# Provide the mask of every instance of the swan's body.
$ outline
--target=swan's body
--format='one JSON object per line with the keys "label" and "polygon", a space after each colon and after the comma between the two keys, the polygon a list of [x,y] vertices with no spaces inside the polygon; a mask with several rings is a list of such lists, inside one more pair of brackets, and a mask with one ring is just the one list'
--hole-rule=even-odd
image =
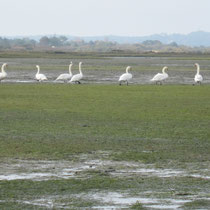
{"label": "swan's body", "polygon": [[131,68],[129,65],[126,69],[126,73],[122,74],[119,79],[119,84],[120,86],[122,82],[126,82],[128,86],[128,81],[132,79],[132,74],[128,72]]}
{"label": "swan's body", "polygon": [[80,84],[81,82],[79,81],[83,79],[83,74],[81,68],[82,62],[80,62],[79,65],[79,72],[81,73],[72,76],[71,80],[70,81],[70,82],[74,82]]}
{"label": "swan's body", "polygon": [[0,77],[0,81],[1,81],[7,77],[7,74],[4,69],[7,65],[7,63],[4,63],[1,68]]}
{"label": "swan's body", "polygon": [[198,63],[195,63],[195,65],[197,68],[197,72],[194,78],[194,81],[199,84],[202,84],[200,83],[204,80],[203,79],[202,75],[200,75],[200,67]]}
{"label": "swan's body", "polygon": [[73,63],[71,62],[69,66],[69,73],[60,74],[57,78],[56,81],[59,80],[61,80],[65,82],[66,81],[70,80],[72,78],[72,74],[71,70]]}
{"label": "swan's body", "polygon": [[163,83],[161,82],[168,78],[168,74],[164,71],[168,69],[169,68],[165,66],[164,68],[163,66],[162,73],[159,73],[154,76],[150,81],[154,81],[157,85],[158,81],[161,85]]}
{"label": "swan's body", "polygon": [[40,82],[48,79],[47,78],[44,74],[42,74],[38,73],[40,72],[40,68],[38,64],[36,67],[38,69],[36,75],[35,76],[36,80],[38,80]]}

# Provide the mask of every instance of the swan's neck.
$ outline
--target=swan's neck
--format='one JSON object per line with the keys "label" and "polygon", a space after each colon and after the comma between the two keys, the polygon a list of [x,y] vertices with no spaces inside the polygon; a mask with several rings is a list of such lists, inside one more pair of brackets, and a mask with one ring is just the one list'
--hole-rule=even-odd
{"label": "swan's neck", "polygon": [[199,65],[195,65],[197,66],[197,76],[199,74],[200,70],[200,66]]}
{"label": "swan's neck", "polygon": [[72,75],[71,68],[72,68],[72,64],[70,64],[69,67],[69,74]]}
{"label": "swan's neck", "polygon": [[37,66],[37,73],[38,75],[40,71],[40,67],[38,66]]}
{"label": "swan's neck", "polygon": [[6,65],[4,63],[1,68],[2,73],[6,73],[4,69]]}
{"label": "swan's neck", "polygon": [[129,70],[129,68],[126,68],[126,73],[130,73],[128,72]]}
{"label": "swan's neck", "polygon": [[79,64],[79,71],[82,76],[82,74],[81,65],[83,64]]}
{"label": "swan's neck", "polygon": [[164,67],[162,70],[162,73],[165,74],[165,70],[168,68]]}

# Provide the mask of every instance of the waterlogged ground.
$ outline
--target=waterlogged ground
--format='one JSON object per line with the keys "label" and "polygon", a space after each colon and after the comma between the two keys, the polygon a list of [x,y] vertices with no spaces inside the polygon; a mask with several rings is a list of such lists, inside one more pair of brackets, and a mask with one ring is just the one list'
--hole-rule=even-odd
{"label": "waterlogged ground", "polygon": [[[209,163],[207,163],[200,165],[193,163],[188,163],[183,170],[183,168],[174,169],[176,168],[158,168],[153,164],[146,164],[134,162],[118,161],[113,161],[106,159],[92,159],[91,155],[82,155],[79,157],[75,156],[73,161],[55,161],[19,160],[15,160],[11,159],[2,161],[0,168],[1,169],[0,176],[0,180],[8,180],[29,179],[38,181],[58,179],[81,178],[86,178],[86,172],[94,171],[98,171],[102,172],[107,173],[115,177],[130,177],[134,175],[139,175],[148,177],[155,176],[164,178],[171,177],[192,177],[210,180],[210,167]],[[104,154],[99,153],[103,158]]]}
{"label": "waterlogged ground", "polygon": [[[121,209],[125,208],[140,209],[209,209],[210,203],[210,129],[210,85],[210,61],[206,58],[199,57],[193,58],[156,57],[114,58],[81,59],[19,58],[1,58],[0,62],[8,62],[8,78],[0,84],[0,209]],[[85,85],[66,85],[53,82],[57,75],[68,70],[68,65],[71,60],[76,64],[73,68],[74,73],[78,71],[78,62],[82,60],[85,77],[84,81]],[[169,73],[170,77],[163,86],[149,85],[149,79],[166,65],[169,67]],[[131,86],[120,86],[115,84],[127,65],[131,65],[134,78]],[[195,86],[182,84],[193,84],[195,69],[192,65],[196,62],[200,63],[205,85]],[[49,77],[49,81],[44,84],[35,83],[34,76],[36,72],[35,65],[41,65],[41,71]]]}
{"label": "waterlogged ground", "polygon": [[193,84],[194,80],[193,79],[196,72],[196,68],[194,67],[194,63],[197,62],[201,65],[201,74],[203,75],[204,79],[203,83],[210,83],[210,64],[209,60],[189,59],[187,60],[185,59],[165,57],[160,58],[156,57],[112,57],[114,58],[94,59],[55,59],[21,58],[14,58],[0,59],[0,62],[6,62],[9,64],[7,74],[8,72],[8,77],[2,82],[12,82],[33,83],[37,81],[35,81],[36,65],[40,65],[42,74],[43,73],[48,77],[48,83],[52,83],[61,73],[68,73],[68,66],[71,60],[74,64],[72,70],[73,74],[78,74],[78,64],[81,60],[83,63],[82,70],[83,68],[84,79],[83,83],[98,84],[98,83],[105,84],[112,84],[117,83],[120,75],[125,72],[126,67],[129,65],[132,67],[133,78],[131,82],[133,84],[151,84],[150,79],[156,74],[161,71],[164,66],[169,66],[169,72],[168,70],[169,77],[166,82],[166,84]]}
{"label": "waterlogged ground", "polygon": [[[79,180],[83,182],[88,182],[88,180],[94,180],[98,175],[107,179],[123,182],[130,182],[135,180],[136,185],[131,188],[123,189],[112,188],[112,183],[110,183],[110,189],[97,189],[97,187],[84,192],[76,193],[59,193],[56,195],[50,193],[46,196],[39,196],[35,199],[27,199],[23,196],[17,200],[10,199],[0,200],[0,206],[5,202],[18,203],[26,207],[33,206],[36,208],[57,209],[67,209],[78,205],[78,201],[84,205],[89,204],[92,209],[117,209],[135,207],[135,206],[147,209],[171,209],[184,208],[185,206],[197,201],[203,202],[205,206],[210,204],[209,179],[210,181],[210,166],[209,162],[205,163],[201,165],[196,163],[189,163],[180,168],[169,168],[162,166],[157,167],[155,164],[147,164],[129,161],[115,161],[109,159],[109,153],[101,151],[93,154],[81,155],[76,155],[72,157],[72,161],[52,161],[8,159],[1,161],[0,174],[0,181],[23,181],[25,180],[32,181],[35,186],[37,181],[39,183],[58,181]],[[185,185],[189,182],[198,188],[188,192]],[[163,186],[159,189],[155,187],[161,183],[166,184],[170,183],[170,189]],[[176,182],[182,182],[183,186],[176,186]],[[148,184],[149,178],[154,185]],[[101,157],[101,159],[94,159],[97,157]],[[139,184],[139,179],[143,183]]]}

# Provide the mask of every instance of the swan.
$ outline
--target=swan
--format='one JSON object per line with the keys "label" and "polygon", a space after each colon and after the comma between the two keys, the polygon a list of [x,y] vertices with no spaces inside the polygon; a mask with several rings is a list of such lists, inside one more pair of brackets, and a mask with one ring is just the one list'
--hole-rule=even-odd
{"label": "swan", "polygon": [[40,82],[48,79],[47,78],[44,74],[42,74],[38,73],[40,72],[40,66],[38,65],[36,65],[37,70],[38,68],[36,75],[35,76],[36,80],[38,80]]}
{"label": "swan", "polygon": [[1,81],[7,77],[7,74],[4,69],[7,65],[7,63],[4,63],[1,68],[0,77],[0,81]]}
{"label": "swan", "polygon": [[70,83],[73,82],[80,84],[81,84],[80,80],[83,78],[83,74],[81,68],[82,62],[80,62],[79,65],[79,72],[81,73],[72,76],[71,80],[69,81]]}
{"label": "swan", "polygon": [[166,65],[164,68],[163,66],[162,73],[159,73],[154,76],[150,81],[154,81],[157,85],[159,81],[160,85],[161,84],[163,83],[161,82],[168,78],[168,74],[164,71],[168,70],[168,68]]}
{"label": "swan", "polygon": [[120,86],[122,82],[126,82],[128,86],[128,81],[132,79],[132,74],[128,72],[131,68],[129,65],[126,69],[126,73],[122,74],[119,79],[119,84]]}
{"label": "swan", "polygon": [[195,63],[194,66],[197,67],[197,72],[194,78],[195,83],[197,83],[201,85],[201,83],[203,80],[202,74],[201,76],[200,73],[200,65],[197,63]]}
{"label": "swan", "polygon": [[72,78],[72,74],[71,70],[73,63],[71,62],[69,66],[69,73],[60,74],[57,78],[56,81],[59,80],[63,80],[64,82],[71,79]]}

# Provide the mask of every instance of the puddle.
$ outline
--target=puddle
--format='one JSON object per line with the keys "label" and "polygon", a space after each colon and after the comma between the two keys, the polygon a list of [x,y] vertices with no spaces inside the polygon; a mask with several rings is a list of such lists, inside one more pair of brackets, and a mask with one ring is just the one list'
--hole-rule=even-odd
{"label": "puddle", "polygon": [[47,177],[49,177],[53,175],[49,173],[48,174],[46,173],[27,173],[29,174],[23,173],[19,173],[21,174],[14,174],[4,175],[0,175],[0,180],[8,180],[8,181],[12,180],[27,179],[37,179],[46,177],[46,178],[47,181],[48,178]]}
{"label": "puddle", "polygon": [[197,174],[191,174],[190,176],[192,177],[204,179],[210,179],[210,176],[205,176]]}
{"label": "puddle", "polygon": [[154,176],[163,177],[168,178],[166,177],[180,176],[185,174],[185,171],[180,170],[164,169],[147,168],[141,168],[139,169],[121,170],[116,173],[134,174],[140,174],[146,176]]}
{"label": "puddle", "polygon": [[50,209],[54,207],[52,206],[54,206],[52,201],[45,199],[36,199],[38,200],[30,201],[17,201],[20,203],[32,205],[37,206],[43,207],[50,208]]}
{"label": "puddle", "polygon": [[176,209],[182,206],[180,205],[161,205],[157,204],[159,205],[149,205],[146,207],[157,209]]}
{"label": "puddle", "polygon": [[185,169],[172,169],[164,168],[166,169],[155,168],[155,166],[151,164],[145,164],[133,162],[120,161],[116,161],[106,160],[107,154],[102,154],[100,153],[96,155],[106,159],[91,159],[96,157],[89,155],[84,155],[78,156],[76,161],[63,161],[65,160],[57,161],[46,161],[24,160],[6,160],[0,164],[0,180],[8,180],[31,179],[37,181],[53,179],[85,178],[87,178],[87,171],[99,171],[103,173],[106,173],[112,176],[121,177],[126,177],[136,175],[140,176],[155,177],[165,178],[176,177],[190,177],[204,179],[210,179],[210,169],[208,168],[201,170],[195,168],[195,167]]}
{"label": "puddle", "polygon": [[[194,199],[169,199],[149,198],[141,196],[131,197],[128,193],[110,192],[97,192],[99,193],[78,194],[74,194],[69,197],[71,201],[75,199],[78,200],[78,199],[82,201],[88,200],[96,203],[98,203],[90,208],[95,209],[115,209],[128,208],[132,205],[138,202],[144,207],[158,209],[175,209],[180,207],[184,204],[188,202],[190,202]],[[65,208],[65,205],[69,210],[68,204],[62,203],[58,201],[66,196],[62,197],[56,196],[56,200],[54,197],[43,198],[29,201],[17,201],[20,203],[49,208],[49,209],[54,208]]]}
{"label": "puddle", "polygon": [[0,180],[10,180],[27,179],[31,179],[37,181],[47,180],[52,179],[66,179],[77,176],[79,177],[77,173],[91,169],[95,169],[94,163],[93,161],[82,163],[76,163],[72,161],[34,161],[20,160],[16,160],[16,164],[11,161],[11,163],[1,164],[0,169]]}
{"label": "puddle", "polygon": [[144,206],[145,207],[161,209],[175,209],[180,207],[184,204],[188,202],[189,202],[193,201],[189,199],[164,199],[140,197],[130,197],[127,193],[123,194],[116,192],[106,192],[102,193],[88,194],[89,199],[94,199],[94,200],[102,202],[108,205],[100,206],[95,206],[95,209],[99,207],[105,209],[109,209],[110,205],[111,206],[115,208],[127,208],[132,205],[138,202]]}

